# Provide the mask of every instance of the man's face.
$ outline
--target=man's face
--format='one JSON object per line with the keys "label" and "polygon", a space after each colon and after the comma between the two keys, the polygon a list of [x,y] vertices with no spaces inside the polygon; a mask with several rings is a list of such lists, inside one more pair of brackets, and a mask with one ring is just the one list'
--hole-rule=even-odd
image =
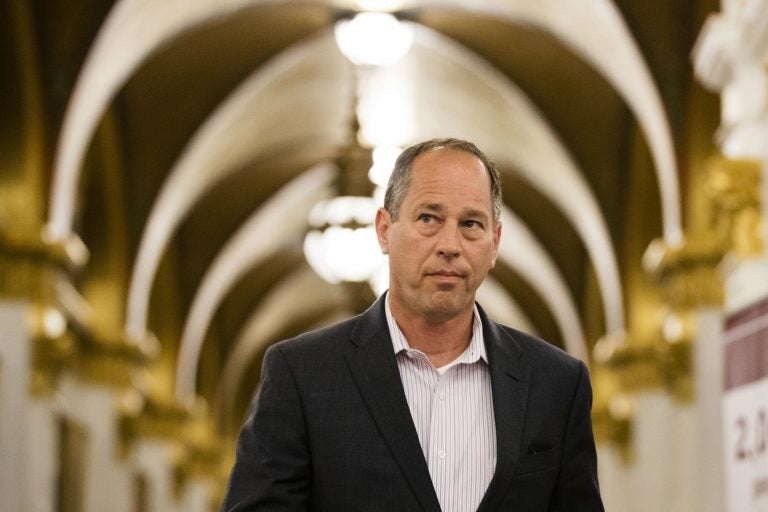
{"label": "man's face", "polygon": [[494,223],[490,187],[490,178],[482,162],[470,153],[448,149],[426,151],[413,161],[411,181],[395,222],[386,210],[379,209],[376,219],[376,230],[382,250],[389,254],[390,276],[390,302],[396,307],[434,322],[446,321],[470,310],[474,304],[475,292],[495,262],[501,231],[501,223]]}

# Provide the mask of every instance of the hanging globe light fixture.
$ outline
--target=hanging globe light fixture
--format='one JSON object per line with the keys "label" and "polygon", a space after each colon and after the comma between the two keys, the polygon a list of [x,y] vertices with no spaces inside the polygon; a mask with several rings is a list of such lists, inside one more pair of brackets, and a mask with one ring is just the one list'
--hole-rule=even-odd
{"label": "hanging globe light fixture", "polygon": [[335,26],[335,35],[338,47],[345,56],[354,64],[366,66],[384,66],[394,64],[407,54],[412,45],[414,37],[414,29],[411,23],[398,20],[394,15],[382,12],[359,12],[351,19],[341,19]]}
{"label": "hanging globe light fixture", "polygon": [[385,262],[385,258],[381,253],[373,226],[377,207],[372,197],[340,196],[317,204],[310,213],[309,222],[312,228],[304,238],[304,252],[308,262],[315,272],[328,282],[336,284],[343,281],[360,282],[369,281],[374,274]]}

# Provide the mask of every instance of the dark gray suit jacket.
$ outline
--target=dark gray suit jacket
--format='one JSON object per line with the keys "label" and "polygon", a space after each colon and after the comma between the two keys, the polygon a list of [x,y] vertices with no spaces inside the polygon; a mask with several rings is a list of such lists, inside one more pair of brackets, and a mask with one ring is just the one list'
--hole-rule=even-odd
{"label": "dark gray suit jacket", "polygon": [[[363,314],[336,325],[276,344],[269,349],[264,358],[261,386],[238,441],[237,455],[222,511],[253,511],[410,511],[439,512],[440,508],[404,394],[385,317],[383,297]],[[595,512],[603,510],[597,483],[595,450],[590,419],[591,389],[584,364],[551,345],[489,320],[480,308],[490,369],[497,436],[497,462],[495,474],[478,510],[524,512],[551,511]]]}

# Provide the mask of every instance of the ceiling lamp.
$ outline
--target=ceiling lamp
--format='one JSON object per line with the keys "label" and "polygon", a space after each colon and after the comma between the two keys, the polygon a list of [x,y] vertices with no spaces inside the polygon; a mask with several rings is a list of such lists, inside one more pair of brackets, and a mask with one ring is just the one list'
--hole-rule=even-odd
{"label": "ceiling lamp", "polygon": [[307,234],[304,241],[304,252],[307,260],[313,270],[325,280],[334,284],[344,281],[361,282],[370,280],[385,263],[385,259],[380,250],[373,225],[377,208],[373,199],[369,197],[341,196],[317,204],[309,214],[309,223],[313,228]]}
{"label": "ceiling lamp", "polygon": [[383,66],[394,64],[407,54],[411,47],[414,37],[414,29],[412,24],[400,21],[392,14],[380,12],[362,12],[357,14],[351,19],[340,20],[335,27],[335,33],[337,44],[344,55],[355,65]]}

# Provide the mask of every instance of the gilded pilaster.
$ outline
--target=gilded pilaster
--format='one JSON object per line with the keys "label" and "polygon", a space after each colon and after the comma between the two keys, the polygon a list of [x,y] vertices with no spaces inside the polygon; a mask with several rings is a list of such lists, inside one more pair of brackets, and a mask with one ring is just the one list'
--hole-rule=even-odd
{"label": "gilded pilaster", "polygon": [[93,384],[104,385],[117,389],[129,389],[140,386],[139,373],[157,353],[157,343],[152,337],[139,342],[122,338],[108,339],[97,337],[89,332],[83,332],[79,337],[78,353],[74,366],[75,371],[81,380]]}
{"label": "gilded pilaster", "polygon": [[700,228],[677,245],[671,246],[660,240],[652,242],[645,253],[643,262],[646,270],[656,281],[666,306],[658,313],[656,333],[651,340],[639,340],[610,347],[610,342],[599,342],[596,347],[596,359],[620,374],[623,390],[632,391],[662,386],[679,399],[687,400],[693,397],[691,355],[696,326],[693,311],[700,307],[721,307],[723,302],[724,282],[719,266],[727,253],[743,257],[762,253],[763,243],[760,234],[760,164],[755,161],[717,158],[710,161],[702,190],[704,197]]}
{"label": "gilded pilaster", "polygon": [[632,443],[632,420],[634,416],[634,406],[632,400],[621,388],[621,382],[617,373],[603,366],[597,365],[593,368],[591,376],[594,392],[592,412],[593,428],[595,436],[597,442],[608,444],[616,448],[625,462],[629,462],[633,459]]}
{"label": "gilded pilaster", "polygon": [[658,313],[655,322],[656,326],[653,338],[647,344],[645,358],[653,361],[652,367],[655,379],[676,398],[685,401],[692,399],[695,392],[692,377],[692,353],[696,326],[693,311],[700,307],[720,307],[723,300],[723,277],[718,267],[726,252],[726,245],[722,238],[710,233],[684,239],[680,245],[670,246],[658,240],[651,244],[645,254],[644,263],[647,272],[655,278],[665,305]]}
{"label": "gilded pilaster", "polygon": [[32,363],[29,386],[32,393],[39,396],[52,392],[62,371],[72,366],[77,353],[77,339],[69,328],[73,312],[66,303],[66,293],[59,292],[70,289],[63,285],[71,272],[77,272],[87,260],[88,252],[81,240],[76,235],[54,242],[46,237],[44,233],[40,236],[25,235],[18,231],[0,230],[0,298],[25,301],[30,304],[27,328],[33,343],[32,352]]}
{"label": "gilded pilaster", "polygon": [[228,454],[234,454],[235,448],[232,442],[224,439],[215,433],[207,417],[202,416],[190,422],[187,431],[184,444],[176,461],[174,472],[177,490],[180,494],[186,484],[194,480],[204,480],[208,482],[210,490],[210,495],[215,503],[220,503],[223,499],[230,470],[235,461]]}
{"label": "gilded pilaster", "polygon": [[219,498],[223,496],[229,471],[233,462],[226,454],[235,452],[231,443],[215,433],[211,425],[207,407],[202,399],[198,399],[194,404],[184,405],[172,400],[158,398],[144,395],[134,390],[124,393],[120,406],[120,431],[122,451],[125,455],[133,444],[142,439],[156,439],[171,443],[174,449],[174,473],[176,488],[179,494],[186,484],[194,479],[204,480],[209,483],[212,496]]}
{"label": "gilded pilaster", "polygon": [[607,336],[597,342],[593,350],[595,389],[594,419],[596,436],[617,446],[626,461],[631,459],[632,422],[634,414],[633,395],[644,390],[665,389],[675,398],[681,401],[690,401],[694,394],[692,363],[693,341],[695,337],[695,318],[692,312],[695,307],[721,304],[723,297],[723,280],[717,268],[725,252],[722,243],[715,237],[688,238],[676,246],[669,246],[660,241],[652,242],[644,257],[645,268],[657,281],[665,306],[655,315],[651,312],[646,319],[655,325],[643,339]]}
{"label": "gilded pilaster", "polygon": [[32,364],[29,385],[31,393],[36,396],[46,396],[55,390],[58,379],[62,372],[72,366],[77,350],[76,341],[69,329],[67,320],[63,313],[58,308],[42,303],[31,306],[28,321],[28,326],[32,341]]}
{"label": "gilded pilaster", "polygon": [[179,448],[183,442],[188,423],[192,420],[194,413],[193,409],[170,400],[145,395],[136,390],[128,390],[123,395],[120,406],[120,427],[122,447],[125,454],[135,441],[144,438],[158,439],[176,443]]}
{"label": "gilded pilaster", "polygon": [[5,298],[29,300],[33,302],[54,301],[57,281],[62,273],[77,271],[87,262],[89,255],[88,250],[79,238],[74,234],[64,239],[52,240],[44,232],[39,235],[23,234],[4,229],[0,225],[0,296]]}
{"label": "gilded pilaster", "polygon": [[665,303],[674,310],[683,310],[701,306],[720,306],[723,300],[723,277],[717,268],[726,252],[726,246],[722,238],[711,232],[694,237],[687,238],[678,246],[669,246],[659,240],[652,242],[647,250],[643,261],[645,268],[656,280]]}
{"label": "gilded pilaster", "polygon": [[729,252],[741,257],[755,256],[762,253],[764,244],[761,234],[762,215],[761,210],[761,164],[760,160],[730,159],[723,157],[710,159],[704,190],[707,201],[709,235],[720,239]]}

